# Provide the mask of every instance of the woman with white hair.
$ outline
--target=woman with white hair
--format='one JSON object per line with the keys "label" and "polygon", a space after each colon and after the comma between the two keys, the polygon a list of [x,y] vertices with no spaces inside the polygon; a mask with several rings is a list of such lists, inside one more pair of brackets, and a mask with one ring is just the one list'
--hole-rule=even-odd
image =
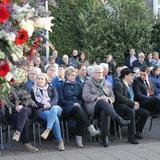
{"label": "woman with white hair", "polygon": [[109,85],[110,84],[112,87],[113,83],[112,75],[108,75],[109,69],[109,65],[106,63],[101,63],[100,65],[103,69],[103,75]]}
{"label": "woman with white hair", "polygon": [[94,119],[100,118],[101,122],[101,131],[102,129],[101,140],[101,141],[105,148],[106,147],[108,146],[108,141],[109,127],[110,123],[109,122],[109,116],[121,125],[129,125],[130,121],[125,120],[118,116],[118,115],[115,111],[112,105],[115,99],[113,94],[112,87],[105,82],[103,75],[103,69],[101,66],[95,65],[92,70],[92,76],[90,80],[86,81],[84,85],[83,92],[82,96],[85,102],[85,106],[87,111],[90,116]]}
{"label": "woman with white hair", "polygon": [[36,82],[31,92],[32,99],[34,100],[37,106],[37,110],[38,116],[39,117],[47,122],[47,127],[45,131],[41,134],[41,136],[43,139],[47,139],[48,136],[51,130],[52,130],[59,144],[58,146],[58,150],[63,151],[64,151],[64,144],[62,139],[60,125],[59,121],[59,117],[61,116],[62,111],[61,107],[57,105],[58,99],[58,95],[56,90],[52,85],[52,87],[48,85],[48,78],[46,74],[45,73],[41,73],[39,74],[38,74]]}

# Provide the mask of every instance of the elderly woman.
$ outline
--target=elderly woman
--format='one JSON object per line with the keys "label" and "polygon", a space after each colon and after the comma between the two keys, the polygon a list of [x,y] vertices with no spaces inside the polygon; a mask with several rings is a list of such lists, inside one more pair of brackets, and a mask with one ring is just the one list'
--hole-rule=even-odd
{"label": "elderly woman", "polygon": [[47,139],[48,136],[51,130],[52,130],[59,144],[58,146],[58,150],[62,151],[66,148],[64,148],[64,144],[62,139],[60,126],[59,119],[60,115],[61,117],[62,109],[57,105],[58,99],[58,95],[56,90],[52,85],[52,87],[48,85],[48,78],[46,74],[45,73],[41,73],[39,74],[38,74],[36,83],[33,87],[32,91],[31,92],[32,98],[35,102],[37,106],[37,112],[39,117],[47,122],[47,128],[41,135],[41,136],[43,139]]}
{"label": "elderly woman", "polygon": [[78,147],[83,147],[82,140],[83,129],[84,125],[86,126],[92,137],[100,133],[99,132],[99,131],[95,129],[93,125],[90,124],[85,113],[83,111],[81,105],[82,107],[82,89],[81,84],[78,83],[75,79],[77,74],[75,69],[73,68],[75,67],[70,67],[66,69],[66,81],[63,82],[58,89],[59,97],[59,101],[62,107],[63,107],[64,115],[66,118],[75,120],[76,122],[76,143]]}
{"label": "elderly woman", "polygon": [[112,105],[114,101],[114,97],[113,92],[111,87],[104,78],[103,75],[103,69],[101,66],[95,65],[94,67],[93,65],[92,75],[91,79],[85,82],[82,96],[85,102],[85,106],[88,113],[93,119],[95,118],[99,118],[100,116],[101,124],[101,128],[102,132],[101,137],[101,142],[103,143],[104,147],[107,147],[108,145],[107,135],[108,136],[109,123],[107,123],[108,117],[109,116],[121,125],[129,125],[130,121],[127,121],[118,116],[118,115],[115,111]]}

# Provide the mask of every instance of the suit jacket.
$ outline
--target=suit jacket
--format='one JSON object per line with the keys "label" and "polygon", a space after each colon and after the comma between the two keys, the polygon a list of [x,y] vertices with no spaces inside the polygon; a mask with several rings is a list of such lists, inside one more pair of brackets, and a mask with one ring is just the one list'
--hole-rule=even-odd
{"label": "suit jacket", "polygon": [[115,101],[114,106],[116,107],[120,107],[122,105],[127,105],[129,107],[133,108],[135,103],[135,102],[129,99],[128,88],[124,82],[122,81],[124,80],[118,80],[120,81],[115,81],[113,88],[114,93],[115,97]]}
{"label": "suit jacket", "polygon": [[[139,102],[143,102],[141,101],[148,99],[149,97],[147,94],[147,89],[145,84],[143,80],[139,77],[135,79],[133,84],[133,88],[135,96],[135,100]],[[155,89],[153,83],[150,81],[149,81],[151,88],[155,95]]]}

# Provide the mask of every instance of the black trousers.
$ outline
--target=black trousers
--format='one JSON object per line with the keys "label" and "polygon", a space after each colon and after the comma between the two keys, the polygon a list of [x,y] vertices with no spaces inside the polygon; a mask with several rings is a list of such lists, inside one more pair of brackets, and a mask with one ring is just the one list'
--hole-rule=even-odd
{"label": "black trousers", "polygon": [[13,117],[12,117],[14,122],[16,123],[16,130],[20,132],[21,134],[22,142],[24,143],[28,143],[29,141],[29,116],[31,115],[32,111],[32,109],[28,107],[24,107],[19,111],[21,112],[17,112],[13,113]]}
{"label": "black trousers", "polygon": [[107,101],[100,99],[102,100],[99,100],[96,102],[94,114],[94,118],[97,118],[95,119],[99,118],[101,122],[101,128],[102,134],[107,134],[109,133],[110,125],[110,117],[114,119],[114,118],[118,117],[118,115],[115,111],[112,105],[110,105]]}
{"label": "black trousers", "polygon": [[142,132],[146,122],[149,115],[149,112],[145,109],[141,108],[135,111],[136,117],[136,131],[138,132]]}
{"label": "black trousers", "polygon": [[66,118],[75,120],[76,122],[76,135],[82,136],[84,127],[85,124],[86,127],[90,126],[90,121],[89,123],[88,118],[86,114],[82,108],[81,108],[80,104],[78,105],[74,105],[73,109],[68,113],[67,112]]}
{"label": "black trousers", "polygon": [[148,110],[149,112],[156,113],[160,113],[160,97],[158,96],[152,96],[150,97],[149,97],[143,101],[141,103],[141,107]]}
{"label": "black trousers", "polygon": [[116,106],[114,107],[116,111],[120,116],[124,116],[131,121],[130,125],[128,127],[128,132],[129,136],[131,136],[135,134],[136,134],[137,130],[138,132],[142,132],[143,129],[148,116],[149,116],[149,112],[146,110],[141,108],[135,111],[135,110],[131,108],[124,104],[125,105]]}

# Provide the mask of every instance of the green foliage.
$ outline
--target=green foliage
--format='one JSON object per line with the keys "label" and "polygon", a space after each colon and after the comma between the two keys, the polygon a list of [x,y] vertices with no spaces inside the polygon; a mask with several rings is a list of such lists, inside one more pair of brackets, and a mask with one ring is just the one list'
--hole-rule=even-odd
{"label": "green foliage", "polygon": [[131,47],[135,48],[137,51],[141,51],[148,52],[152,47],[150,43],[152,27],[154,20],[152,13],[146,5],[144,0],[110,0],[109,3],[104,6],[100,0],[89,0],[85,1],[73,0],[58,0],[58,7],[50,8],[55,18],[55,26],[53,27],[53,31],[50,35],[52,41],[61,54],[69,54],[74,47],[80,50],[84,50],[88,52],[91,60],[95,60],[99,56],[103,57],[108,54],[113,54],[120,63],[124,57],[124,53]]}
{"label": "green foliage", "polygon": [[160,35],[159,37],[160,33],[160,22],[157,22],[153,27],[152,33],[152,37],[151,42],[153,46],[153,50],[159,52],[160,52]]}

